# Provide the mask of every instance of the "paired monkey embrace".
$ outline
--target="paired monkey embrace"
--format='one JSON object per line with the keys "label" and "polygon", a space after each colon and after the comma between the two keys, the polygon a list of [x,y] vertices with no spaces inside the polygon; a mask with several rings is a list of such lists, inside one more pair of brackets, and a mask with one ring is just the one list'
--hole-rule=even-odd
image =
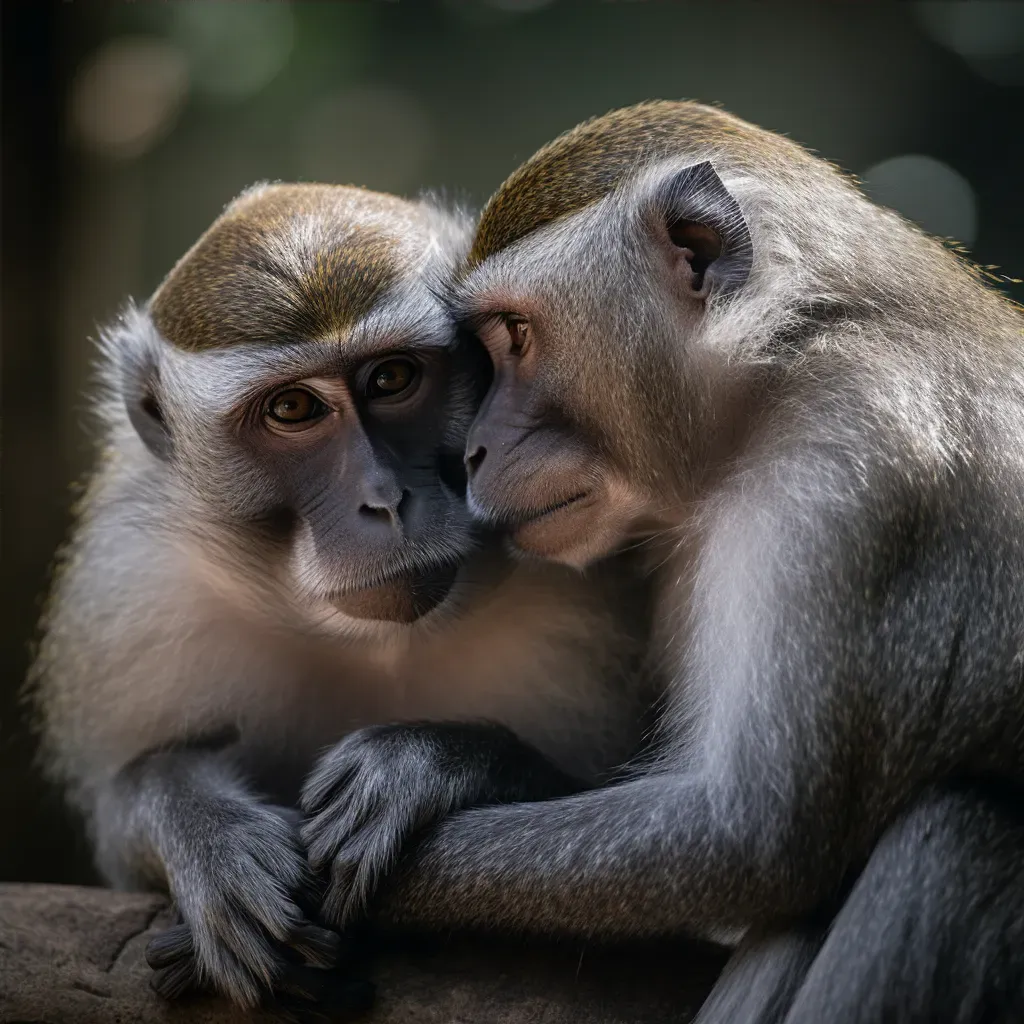
{"label": "paired monkey embrace", "polygon": [[169,996],[210,984],[246,1007],[270,997],[355,1011],[368,1002],[367,985],[346,977],[340,936],[362,921],[408,930],[464,928],[609,939],[684,934],[726,941],[735,948],[699,1022],[996,1022],[1024,1018],[1024,316],[955,253],[864,197],[851,181],[792,142],[698,103],[649,102],[585,122],[540,150],[500,186],[475,225],[462,213],[339,185],[257,186],[232,203],[141,308],[130,307],[103,338],[103,455],[59,574],[33,679],[48,765],[87,820],[102,874],[117,887],[167,887],[183,922],[150,945],[158,990]]}

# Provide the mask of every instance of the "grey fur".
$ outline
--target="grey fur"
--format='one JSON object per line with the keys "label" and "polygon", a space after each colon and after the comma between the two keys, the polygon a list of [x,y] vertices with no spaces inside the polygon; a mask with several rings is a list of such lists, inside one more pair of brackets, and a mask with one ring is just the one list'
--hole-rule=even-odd
{"label": "grey fur", "polygon": [[[439,926],[471,925],[595,936],[633,936],[755,928],[768,936],[831,911],[863,870],[792,1010],[798,1020],[968,1020],[981,989],[1009,1019],[1024,976],[1024,946],[1003,944],[1006,916],[987,910],[993,900],[1019,907],[1024,881],[1002,858],[1018,844],[1018,822],[986,818],[989,840],[974,843],[970,832],[997,785],[1019,794],[1024,778],[1024,323],[1019,312],[946,247],[866,199],[852,182],[790,142],[697,104],[663,104],[615,114],[630,146],[651,137],[652,157],[581,206],[486,256],[465,277],[456,305],[479,330],[495,361],[497,380],[470,435],[472,507],[536,549],[550,541],[559,560],[583,565],[624,543],[643,539],[659,594],[655,630],[671,685],[658,759],[626,782],[561,800],[465,811],[443,822],[412,852],[381,910],[386,919]],[[693,216],[694,199],[665,188],[685,169],[709,161],[750,233],[753,264],[738,288],[695,292],[685,255],[668,244],[666,221]],[[550,187],[554,167],[571,180],[616,157],[576,131],[551,147],[536,178]],[[762,959],[768,1003],[775,985],[792,992],[813,941],[777,973]],[[914,889],[945,878],[960,855],[979,874],[975,885]],[[931,788],[960,780],[978,786],[953,807],[927,799]],[[532,346],[512,351],[500,313],[525,316]],[[587,498],[533,523],[543,493]],[[491,207],[514,226],[516,204],[537,198],[500,190]],[[913,1004],[913,1016],[888,1018],[859,1009]],[[940,984],[932,973],[959,958],[965,964]],[[872,921],[867,908],[872,887],[884,904]],[[701,218],[729,235],[702,198]],[[530,188],[530,162],[511,184]],[[913,900],[922,901],[918,925],[909,928]],[[864,962],[844,964],[844,952],[857,948]],[[930,826],[945,838],[927,845]]]}
{"label": "grey fur", "polygon": [[[267,514],[287,498],[287,479],[243,442],[238,409],[276,382],[335,378],[348,363],[394,347],[423,354],[455,352],[453,325],[435,294],[466,241],[466,222],[437,209],[406,203],[397,234],[404,246],[397,283],[369,311],[337,335],[191,348],[162,338],[146,309],[130,308],[105,338],[101,397],[102,455],[56,584],[32,687],[41,713],[46,765],[86,818],[104,877],[117,887],[169,887],[193,937],[167,940],[175,956],[194,954],[201,977],[245,1006],[258,1001],[283,969],[276,945],[304,930],[309,872],[295,814],[301,785],[319,760],[311,786],[340,787],[343,758],[331,746],[346,736],[372,753],[379,735],[354,731],[386,721],[491,720],[507,727],[467,725],[465,735],[492,732],[496,751],[516,748],[539,796],[544,779],[577,788],[598,782],[630,755],[640,740],[642,710],[651,698],[635,668],[643,647],[637,591],[614,569],[583,576],[555,567],[512,563],[472,529],[462,501],[439,484],[431,461],[394,470],[419,473],[431,505],[379,556],[344,532],[339,510],[363,482],[332,472],[299,479],[302,485],[336,489],[299,506],[282,527]],[[456,559],[462,564],[448,600],[410,624],[349,617],[330,603],[332,592],[396,570]],[[394,793],[398,818],[420,823],[465,803],[515,797],[521,780],[501,781],[492,757],[480,757],[471,776],[443,758],[422,785]],[[421,422],[421,433],[452,449],[457,464],[477,399],[477,382],[462,375],[441,395],[448,411],[443,423]],[[315,211],[308,208],[294,224],[302,238],[270,232],[258,258],[285,280],[295,252],[316,234]],[[344,800],[318,809],[311,824],[318,860],[327,869],[346,843]],[[376,870],[360,877],[366,896],[405,832],[384,829],[371,849]],[[426,724],[403,735],[411,748],[466,739],[457,729],[441,738]],[[205,325],[218,319],[179,290],[174,301]],[[168,990],[182,989],[185,968],[176,963]],[[275,192],[271,187],[247,195],[247,210]],[[378,778],[365,770],[358,780],[379,791]],[[232,295],[249,293],[236,272]],[[351,189],[354,215],[366,194]],[[166,968],[168,951],[160,946],[153,958]]]}

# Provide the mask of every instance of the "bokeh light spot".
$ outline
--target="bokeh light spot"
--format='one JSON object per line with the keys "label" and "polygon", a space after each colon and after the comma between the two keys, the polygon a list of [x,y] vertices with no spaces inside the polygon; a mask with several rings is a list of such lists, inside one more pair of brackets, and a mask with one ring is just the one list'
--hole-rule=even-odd
{"label": "bokeh light spot", "polygon": [[946,164],[927,155],[909,154],[882,161],[861,174],[865,190],[872,199],[884,206],[893,208],[932,234],[953,239],[969,246],[975,241],[977,227],[977,204],[973,188],[965,178]]}
{"label": "bokeh light spot", "polygon": [[72,82],[69,106],[70,125],[78,141],[90,152],[113,159],[131,159],[141,156],[167,134],[173,126],[184,102],[188,88],[188,74],[185,58],[176,47],[160,39],[140,36],[124,36],[113,40],[96,51],[81,67]]}
{"label": "bokeh light spot", "polygon": [[965,57],[983,58],[1004,56],[1024,51],[1024,5],[1017,0],[972,0],[968,2],[950,2],[946,0],[930,0],[915,5],[918,17],[925,30],[941,45]]}
{"label": "bokeh light spot", "polygon": [[289,4],[264,0],[258,3],[223,2],[209,3],[185,2],[171,5],[173,35],[187,54],[197,91],[212,98],[225,101],[236,101],[255,94],[271,82],[286,65],[294,44],[294,15]]}
{"label": "bokeh light spot", "polygon": [[455,19],[478,28],[500,25],[507,22],[516,15],[538,11],[549,6],[553,0],[442,0],[442,7]]}
{"label": "bokeh light spot", "polygon": [[488,5],[497,9],[514,13],[534,11],[548,6],[553,0],[484,0]]}

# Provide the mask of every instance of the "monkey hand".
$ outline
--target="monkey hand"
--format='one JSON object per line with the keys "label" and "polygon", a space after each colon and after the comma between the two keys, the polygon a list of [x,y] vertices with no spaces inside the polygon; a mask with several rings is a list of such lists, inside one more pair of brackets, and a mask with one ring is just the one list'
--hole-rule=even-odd
{"label": "monkey hand", "polygon": [[[299,905],[311,901],[309,871],[297,835],[298,813],[294,810],[234,799],[206,809],[210,817],[197,828],[189,848],[168,867],[181,923],[151,940],[145,954],[154,971],[153,988],[166,999],[175,999],[210,988],[249,1008],[273,995],[304,1004],[330,1005],[336,1011],[368,1002],[365,983],[345,984],[323,968],[334,966],[340,957],[341,936],[312,924]],[[197,836],[208,837],[209,842],[195,842]]]}
{"label": "monkey hand", "polygon": [[[264,1003],[272,998],[274,1010],[285,1019],[300,1024],[329,1024],[366,1011],[373,1004],[374,990],[372,984],[326,969],[338,959],[341,948],[340,938],[336,933],[311,925],[297,931],[290,945],[282,945],[280,963],[272,992],[263,994]],[[170,1001],[178,1001],[215,991],[217,987],[204,976],[197,957],[192,931],[183,921],[152,938],[146,949],[147,962],[155,969],[151,984],[159,996]]]}
{"label": "monkey hand", "polygon": [[326,891],[321,913],[327,921],[343,929],[364,913],[370,898],[412,834],[462,806],[476,795],[472,781],[456,762],[445,758],[445,745],[439,741],[432,725],[390,725],[365,728],[349,735],[320,758],[303,787],[301,805],[308,818],[302,829],[311,868],[325,876]]}
{"label": "monkey hand", "polygon": [[367,911],[367,904],[411,837],[453,812],[472,805],[546,798],[582,788],[504,726],[488,723],[417,723],[369,727],[352,733],[327,752],[315,766],[304,785],[300,802],[307,819],[301,830],[311,868],[325,875],[326,893],[321,913],[330,924],[343,929]]}

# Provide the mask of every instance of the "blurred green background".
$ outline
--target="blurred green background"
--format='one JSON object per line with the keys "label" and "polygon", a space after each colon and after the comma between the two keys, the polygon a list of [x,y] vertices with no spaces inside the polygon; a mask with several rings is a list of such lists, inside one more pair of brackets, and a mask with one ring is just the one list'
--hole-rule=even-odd
{"label": "blurred green background", "polygon": [[82,421],[92,336],[129,295],[143,299],[234,194],[255,180],[334,180],[412,195],[428,187],[479,205],[509,171],[543,142],[588,116],[647,98],[693,98],[720,103],[740,116],[791,136],[862,177],[873,194],[935,232],[967,244],[978,261],[1024,277],[1023,202],[1024,4],[1014,2],[822,3],[797,6],[773,2],[570,2],[566,0],[462,0],[344,3],[27,1],[3,4],[3,487],[2,562],[5,608],[0,685],[0,879],[81,880],[90,878],[82,843],[30,768],[31,741],[17,700],[51,557],[67,526],[72,482],[87,470],[91,452]]}

